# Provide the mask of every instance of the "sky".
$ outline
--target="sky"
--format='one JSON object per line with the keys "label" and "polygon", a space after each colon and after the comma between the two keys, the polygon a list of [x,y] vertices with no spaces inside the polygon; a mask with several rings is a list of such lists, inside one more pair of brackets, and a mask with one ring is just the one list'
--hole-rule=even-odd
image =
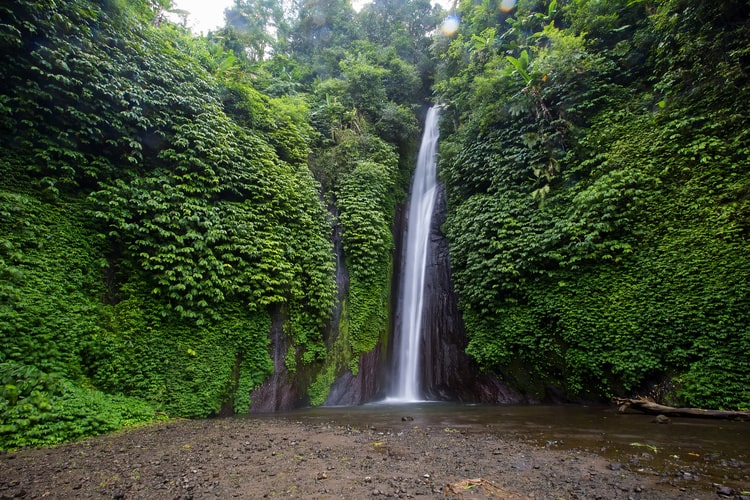
{"label": "sky", "polygon": [[229,7],[234,3],[233,0],[175,0],[175,8],[185,10],[190,12],[188,19],[188,25],[195,34],[206,34],[211,30],[224,25],[224,19],[223,14],[225,9]]}
{"label": "sky", "polygon": [[[188,25],[195,34],[206,34],[211,30],[224,25],[224,19],[223,14],[224,10],[234,4],[233,0],[175,0],[175,8],[190,12],[188,19]],[[357,10],[369,0],[352,0],[352,4]]]}

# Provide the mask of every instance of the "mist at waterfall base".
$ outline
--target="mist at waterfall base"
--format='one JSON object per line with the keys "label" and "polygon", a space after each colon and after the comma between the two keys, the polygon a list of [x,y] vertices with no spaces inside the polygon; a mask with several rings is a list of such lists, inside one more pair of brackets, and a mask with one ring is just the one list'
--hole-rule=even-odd
{"label": "mist at waterfall base", "polygon": [[409,199],[405,250],[400,287],[397,322],[398,332],[395,338],[396,345],[394,375],[386,400],[389,403],[404,403],[422,401],[419,370],[423,312],[425,279],[432,217],[435,203],[437,179],[436,167],[439,132],[439,108],[431,107],[427,114]]}

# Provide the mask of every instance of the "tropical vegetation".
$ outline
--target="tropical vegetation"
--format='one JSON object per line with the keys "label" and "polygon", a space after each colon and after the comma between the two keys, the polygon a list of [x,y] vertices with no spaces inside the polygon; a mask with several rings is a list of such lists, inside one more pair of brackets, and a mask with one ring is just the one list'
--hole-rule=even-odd
{"label": "tropical vegetation", "polygon": [[[448,237],[454,283],[469,340],[467,350],[483,369],[536,400],[552,389],[570,399],[601,400],[620,394],[649,393],[666,402],[718,408],[750,408],[750,135],[750,6],[746,1],[648,0],[464,0],[445,7],[422,0],[377,0],[356,11],[347,0],[235,0],[222,27],[203,36],[192,34],[167,0],[9,0],[0,9],[0,243],[0,449],[52,444],[172,416],[199,418],[224,413],[246,413],[253,405],[251,394],[283,364],[285,375],[306,390],[304,404],[324,404],[332,383],[345,372],[359,373],[361,356],[389,343],[396,210],[406,199],[423,111],[431,102],[442,105],[439,173],[446,188]],[[287,352],[274,353],[273,325],[280,325]]]}

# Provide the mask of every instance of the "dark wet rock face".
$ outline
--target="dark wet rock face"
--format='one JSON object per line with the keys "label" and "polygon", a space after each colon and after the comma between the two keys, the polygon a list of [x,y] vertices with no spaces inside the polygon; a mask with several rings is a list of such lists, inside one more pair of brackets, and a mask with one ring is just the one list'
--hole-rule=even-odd
{"label": "dark wet rock face", "polygon": [[422,360],[424,389],[427,397],[431,399],[489,403],[515,403],[525,401],[521,395],[504,385],[493,376],[481,373],[477,364],[465,351],[468,341],[457,303],[457,298],[452,285],[448,243],[440,229],[445,220],[446,202],[443,185],[439,186],[432,223],[426,278],[425,310],[423,324],[425,333]]}
{"label": "dark wet rock face", "polygon": [[[347,406],[364,404],[376,398],[376,394],[380,391],[381,381],[381,353],[380,342],[374,350],[361,356],[357,376],[353,375],[351,371],[347,370],[332,384],[329,395],[323,406]],[[345,262],[339,228],[334,234],[334,247],[336,254],[336,279],[338,291],[336,310],[334,312],[331,333],[330,345],[339,331],[339,327],[341,319],[341,305],[344,301],[348,292],[349,274]]]}
{"label": "dark wet rock face", "polygon": [[373,400],[380,391],[380,379],[379,374],[380,360],[381,359],[379,346],[372,351],[363,355],[360,360],[358,373],[356,377],[348,369],[344,374],[336,380],[332,386],[328,397],[325,403],[326,406],[343,406],[360,405]]}
{"label": "dark wet rock face", "polygon": [[[482,373],[474,360],[465,353],[467,338],[451,279],[448,243],[440,229],[445,219],[446,207],[444,189],[439,185],[431,229],[430,246],[426,273],[423,329],[425,333],[422,341],[421,374],[423,392],[426,399],[486,403],[513,403],[526,402],[526,398],[490,375]],[[395,338],[390,340],[387,356],[382,354],[385,350],[380,343],[374,350],[361,356],[356,377],[348,369],[336,379],[324,404],[328,406],[360,405],[384,397],[387,391],[388,374],[393,372],[394,348],[398,343]],[[251,412],[270,412],[287,410],[306,405],[307,401],[300,374],[290,377],[284,365],[284,355],[289,347],[289,341],[282,333],[282,323],[280,319],[274,322],[272,333],[272,353],[276,373],[251,395],[252,404]],[[334,238],[337,261],[338,304],[344,300],[348,287],[348,278],[339,238]],[[394,238],[397,248],[403,249],[405,211],[398,210],[394,226]],[[392,297],[398,301],[398,285],[401,275],[402,256],[397,251],[394,268]],[[335,310],[327,344],[331,345],[339,328],[341,310]],[[400,310],[395,304],[393,308],[397,313],[390,330],[397,333]]]}
{"label": "dark wet rock face", "polygon": [[290,376],[284,362],[285,355],[290,345],[290,341],[283,332],[283,317],[277,313],[274,317],[271,329],[271,354],[274,364],[274,374],[258,388],[251,392],[251,402],[250,413],[272,412],[288,410],[302,406],[306,404],[304,390],[300,390],[297,381]]}

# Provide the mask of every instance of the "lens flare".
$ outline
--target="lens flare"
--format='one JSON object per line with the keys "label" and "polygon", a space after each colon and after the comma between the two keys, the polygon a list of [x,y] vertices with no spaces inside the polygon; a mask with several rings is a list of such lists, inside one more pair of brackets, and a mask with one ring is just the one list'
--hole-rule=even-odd
{"label": "lens flare", "polygon": [[515,6],[516,4],[516,0],[502,0],[500,5],[499,8],[502,12],[508,12],[512,10]]}
{"label": "lens flare", "polygon": [[458,30],[459,24],[459,20],[458,16],[454,15],[448,15],[443,22],[441,28],[442,33],[446,35],[452,35]]}

